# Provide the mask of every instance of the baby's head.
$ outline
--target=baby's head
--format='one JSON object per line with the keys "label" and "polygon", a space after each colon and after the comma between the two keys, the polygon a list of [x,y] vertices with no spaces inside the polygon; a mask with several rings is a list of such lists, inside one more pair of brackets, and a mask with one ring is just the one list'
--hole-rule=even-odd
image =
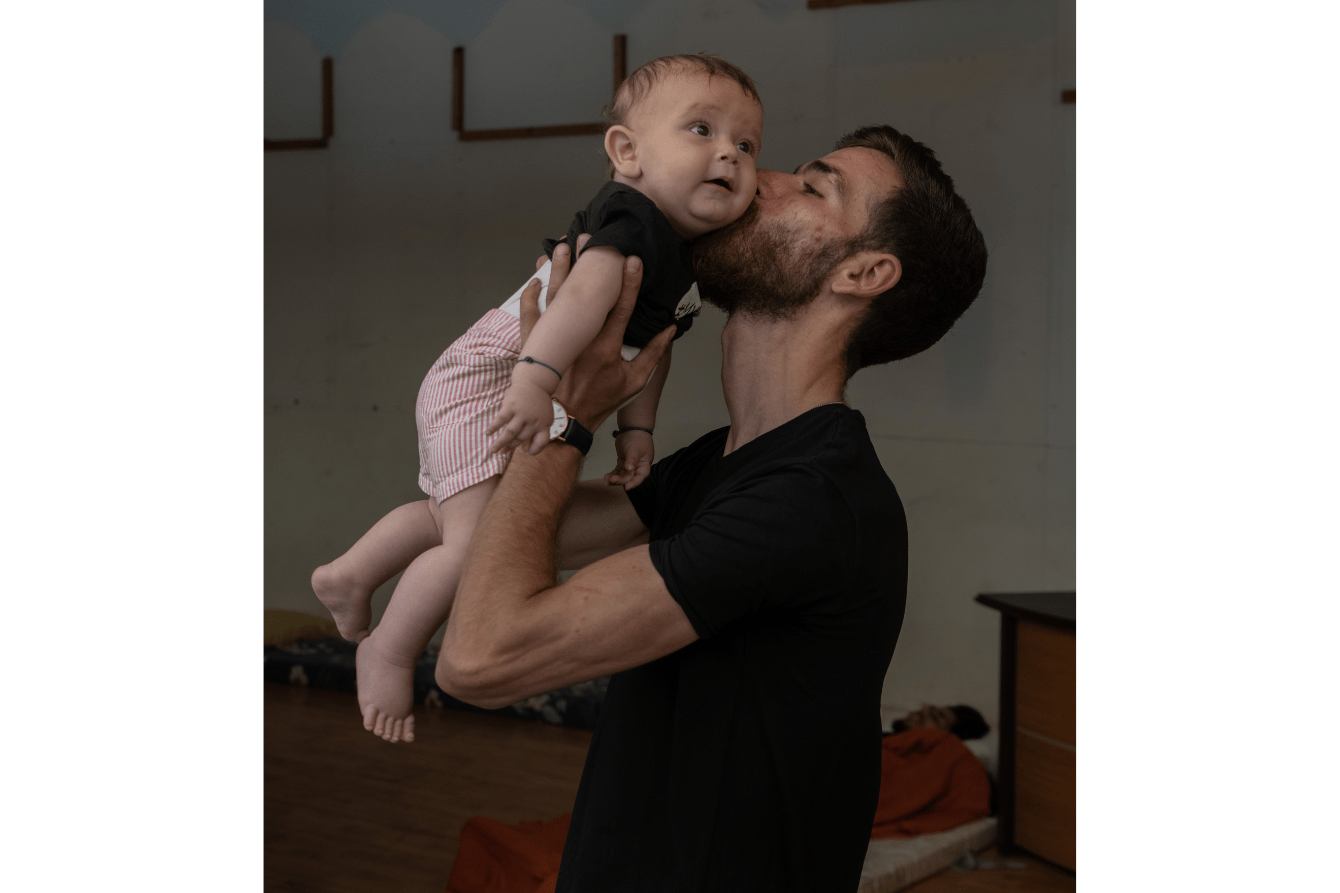
{"label": "baby's head", "polygon": [[604,140],[613,180],[632,186],[651,198],[683,239],[690,239],[738,220],[751,203],[756,191],[756,160],[760,149],[763,112],[757,91],[750,77],[735,66],[707,54],[661,57],[639,68],[622,83],[606,116],[609,123]]}

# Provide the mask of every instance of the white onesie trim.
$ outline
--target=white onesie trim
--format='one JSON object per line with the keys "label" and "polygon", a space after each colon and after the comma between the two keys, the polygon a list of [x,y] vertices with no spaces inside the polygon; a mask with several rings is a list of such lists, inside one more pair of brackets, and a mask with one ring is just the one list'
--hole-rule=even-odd
{"label": "white onesie trim", "polygon": [[[502,304],[499,309],[518,319],[520,318],[520,301],[527,285],[534,279],[539,279],[541,283],[541,290],[539,298],[539,305],[541,313],[545,311],[547,304],[547,291],[551,268],[551,261],[546,261],[544,265],[533,275]],[[621,356],[626,361],[630,361],[640,353],[641,348],[623,344],[621,348]]]}

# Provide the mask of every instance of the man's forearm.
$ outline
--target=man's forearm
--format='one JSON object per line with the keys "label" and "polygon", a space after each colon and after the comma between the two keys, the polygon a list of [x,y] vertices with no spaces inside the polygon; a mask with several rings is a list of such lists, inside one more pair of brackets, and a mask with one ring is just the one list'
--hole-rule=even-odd
{"label": "man's forearm", "polygon": [[536,457],[517,451],[475,530],[444,638],[443,655],[459,673],[467,676],[483,665],[496,665],[501,657],[524,647],[531,632],[523,621],[526,603],[537,594],[556,585],[555,545],[560,517],[571,494],[582,460],[579,450],[554,441]]}

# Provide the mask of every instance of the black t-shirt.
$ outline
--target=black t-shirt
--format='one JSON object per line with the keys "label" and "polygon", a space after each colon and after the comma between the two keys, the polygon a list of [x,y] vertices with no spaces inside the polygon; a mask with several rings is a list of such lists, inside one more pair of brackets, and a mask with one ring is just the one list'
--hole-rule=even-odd
{"label": "black t-shirt", "polygon": [[685,296],[695,279],[688,245],[680,239],[665,216],[647,196],[626,185],[609,180],[584,211],[578,211],[564,240],[545,239],[543,250],[551,259],[554,247],[562,240],[574,250],[578,236],[590,232],[591,238],[584,248],[605,245],[614,247],[625,256],[638,256],[643,264],[643,276],[636,304],[625,332],[624,344],[641,348],[669,325],[676,325],[676,339],[689,329],[701,303]]}
{"label": "black t-shirt", "polygon": [[612,677],[584,770],[558,878],[558,893],[644,893],[850,892],[856,889],[873,822],[880,782],[880,691],[902,623],[906,594],[907,540],[905,517],[896,490],[880,466],[861,414],[839,404],[815,408],[722,457],[728,429],[717,430],[659,462],[629,497],[650,532],[650,559],[701,638],[678,652]]}

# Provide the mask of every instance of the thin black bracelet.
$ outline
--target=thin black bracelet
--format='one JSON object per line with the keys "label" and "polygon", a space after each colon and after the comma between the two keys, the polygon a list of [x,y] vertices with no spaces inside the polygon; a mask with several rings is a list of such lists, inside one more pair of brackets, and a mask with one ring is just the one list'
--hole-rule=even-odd
{"label": "thin black bracelet", "polygon": [[638,426],[627,426],[621,429],[615,429],[612,433],[616,439],[621,434],[630,431],[642,431],[654,436],[652,429]]}
{"label": "thin black bracelet", "polygon": [[516,363],[520,363],[524,362],[543,366],[556,374],[561,382],[562,377],[561,373],[553,367],[541,361],[535,359],[529,356],[518,358]]}

